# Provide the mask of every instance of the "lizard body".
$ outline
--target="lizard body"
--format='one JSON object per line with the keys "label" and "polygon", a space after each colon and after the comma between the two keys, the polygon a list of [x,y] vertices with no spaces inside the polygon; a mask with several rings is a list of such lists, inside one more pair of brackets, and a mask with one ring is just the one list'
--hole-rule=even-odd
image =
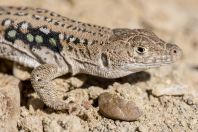
{"label": "lizard body", "polygon": [[70,72],[74,75],[78,73],[84,73],[107,78],[117,78],[153,67],[159,67],[159,66],[172,63],[181,57],[181,50],[177,45],[168,43],[160,39],[152,32],[145,29],[132,29],[122,28],[112,29],[105,27],[90,24],[76,21],[47,10],[38,8],[37,9],[26,7],[6,7],[0,6],[0,58],[5,58],[34,69],[31,75],[31,80],[33,87],[45,104],[55,109],[68,109],[68,104],[63,101],[56,93],[51,82],[55,78]]}

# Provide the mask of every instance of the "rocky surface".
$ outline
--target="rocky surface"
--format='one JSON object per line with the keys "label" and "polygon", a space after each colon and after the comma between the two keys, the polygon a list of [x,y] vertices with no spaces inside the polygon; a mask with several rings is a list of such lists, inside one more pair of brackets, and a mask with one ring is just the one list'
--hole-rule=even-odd
{"label": "rocky surface", "polygon": [[[197,36],[198,32],[198,4],[197,0],[166,0],[166,1],[152,0],[148,1],[144,0],[86,0],[81,1],[75,0],[58,0],[54,1],[44,0],[43,1],[37,0],[8,0],[4,1],[0,1],[0,5],[11,5],[39,7],[55,11],[70,18],[76,19],[82,21],[110,27],[147,28],[152,30],[164,40],[178,44],[183,49],[184,53],[183,58],[178,62],[173,65],[134,74],[118,79],[111,80],[84,75],[78,75],[72,78],[68,75],[63,78],[59,78],[55,80],[56,86],[60,91],[65,92],[70,91],[67,96],[82,105],[77,112],[73,112],[69,115],[67,112],[55,111],[45,106],[35,93],[32,88],[29,81],[25,81],[21,82],[21,107],[17,106],[18,101],[12,98],[18,98],[19,94],[19,88],[16,80],[12,75],[9,68],[10,62],[7,64],[4,59],[0,61],[1,69],[2,73],[7,73],[11,75],[9,76],[2,74],[0,80],[7,80],[6,88],[0,94],[1,103],[9,100],[3,100],[4,97],[10,99],[12,107],[16,109],[14,116],[6,117],[6,121],[10,121],[11,127],[16,127],[15,123],[17,118],[17,129],[20,131],[46,132],[77,131],[114,131],[118,132],[137,131],[145,132],[150,131],[198,131],[198,44],[198,40]],[[143,111],[143,115],[136,121],[131,122],[107,119],[99,113],[98,102],[98,96],[104,92],[108,92],[115,93],[125,99],[132,101]],[[9,113],[10,109],[6,109],[3,103],[0,105],[2,113]],[[11,92],[6,92],[9,86]],[[20,107],[20,113],[16,112]],[[3,116],[1,113],[0,120]],[[5,122],[4,128],[7,127]],[[13,82],[17,83],[13,86]],[[9,118],[13,118],[12,122]],[[15,92],[14,88],[18,89]],[[19,118],[16,117],[18,113]]]}
{"label": "rocky surface", "polygon": [[3,131],[8,132],[6,131],[13,132],[17,132],[17,122],[19,118],[20,112],[20,99],[19,84],[19,80],[11,76],[6,75],[4,74],[0,74],[0,111],[0,131],[3,132]]}

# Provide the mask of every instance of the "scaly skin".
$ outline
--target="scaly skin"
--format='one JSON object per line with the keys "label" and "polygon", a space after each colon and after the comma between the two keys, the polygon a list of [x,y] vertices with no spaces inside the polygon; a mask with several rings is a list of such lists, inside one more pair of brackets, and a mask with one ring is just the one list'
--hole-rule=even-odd
{"label": "scaly skin", "polygon": [[68,104],[60,97],[56,93],[51,82],[55,78],[70,72],[74,75],[80,73],[84,73],[107,78],[116,78],[125,76],[132,73],[172,63],[179,59],[181,55],[181,50],[178,46],[166,42],[157,37],[154,33],[145,29],[125,29],[127,28],[112,29],[80,22],[72,20],[50,11],[42,9],[36,9],[24,7],[0,7],[0,57],[8,59],[18,63],[26,67],[29,67],[34,69],[31,75],[31,80],[33,87],[45,104],[52,108],[60,110],[63,109],[68,109]]}

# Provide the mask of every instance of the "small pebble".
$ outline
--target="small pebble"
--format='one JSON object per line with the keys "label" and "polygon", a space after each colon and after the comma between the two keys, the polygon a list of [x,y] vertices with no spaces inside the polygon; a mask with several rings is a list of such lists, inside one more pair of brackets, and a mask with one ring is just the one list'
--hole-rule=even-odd
{"label": "small pebble", "polygon": [[107,92],[103,93],[99,96],[98,104],[99,102],[99,112],[104,116],[108,118],[119,120],[128,121],[132,121],[136,120],[143,114],[141,110],[136,106],[134,102],[130,101],[129,101],[125,99],[120,98],[119,96],[115,94],[111,94]]}

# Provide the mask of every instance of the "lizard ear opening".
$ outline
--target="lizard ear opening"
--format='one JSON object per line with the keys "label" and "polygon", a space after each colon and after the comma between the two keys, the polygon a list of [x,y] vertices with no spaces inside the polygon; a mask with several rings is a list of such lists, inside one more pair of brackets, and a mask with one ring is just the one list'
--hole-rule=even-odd
{"label": "lizard ear opening", "polygon": [[109,63],[108,64],[108,59],[106,54],[102,53],[101,56],[101,60],[104,67],[108,67]]}

